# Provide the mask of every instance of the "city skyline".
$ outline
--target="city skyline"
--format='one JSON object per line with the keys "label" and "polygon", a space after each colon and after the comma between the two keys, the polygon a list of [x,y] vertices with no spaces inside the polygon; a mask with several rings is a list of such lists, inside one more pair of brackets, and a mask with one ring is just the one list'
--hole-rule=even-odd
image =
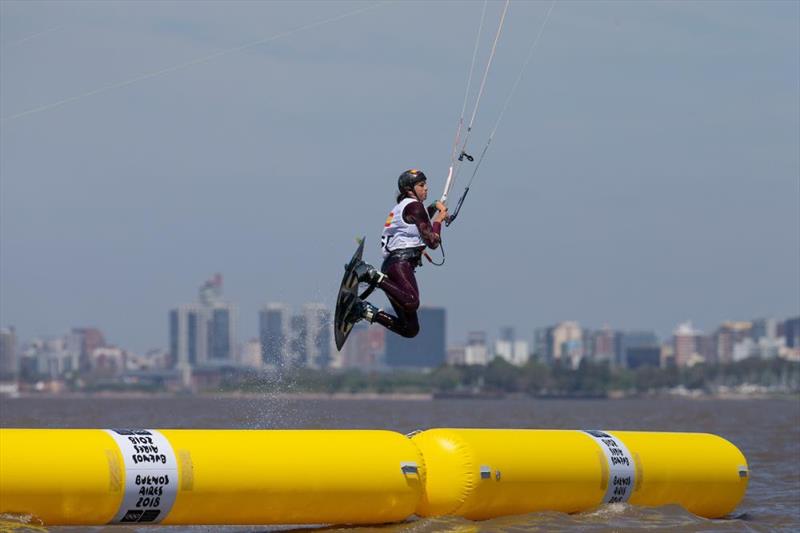
{"label": "city skyline", "polygon": [[[632,329],[618,327],[612,324],[605,323],[601,326],[588,325],[578,320],[553,320],[550,324],[568,323],[572,322],[580,324],[581,330],[594,331],[600,331],[607,329],[614,331],[626,331],[635,332],[644,331],[654,334],[660,344],[668,342],[674,337],[675,330],[682,325],[690,324],[696,333],[706,335],[711,334],[721,325],[731,323],[735,324],[756,322],[762,320],[790,320],[794,315],[771,315],[731,320],[723,320],[715,324],[710,328],[695,328],[694,320],[684,320],[672,325],[667,335],[661,335],[657,329],[645,327]],[[494,328],[477,326],[468,330],[463,336],[459,337],[461,341],[453,342],[449,338],[447,347],[468,345],[470,333],[479,332],[486,334],[488,340],[502,340],[503,330],[510,329],[515,330],[517,338],[521,338],[520,331],[527,331],[524,337],[528,340],[535,340],[536,331],[545,326],[539,325],[534,325],[528,328],[517,328],[501,321],[501,326]],[[109,331],[99,326],[96,321],[87,324],[66,326],[55,332],[40,332],[22,336],[14,324],[6,324],[0,325],[4,329],[14,329],[16,338],[23,343],[35,340],[48,340],[58,338],[75,329],[90,329],[105,332]],[[169,327],[165,331],[165,339],[160,343],[156,342],[149,345],[144,349],[128,345],[118,340],[110,345],[117,346],[124,346],[137,353],[144,353],[156,350],[162,350],[169,351]],[[256,326],[256,333],[252,335],[243,335],[238,333],[234,335],[240,347],[254,340],[258,341],[260,337]],[[267,302],[263,307],[276,304],[285,305],[288,310],[295,308],[282,302]],[[316,302],[308,302],[297,307],[301,308],[305,305],[323,305]],[[423,308],[440,308],[435,306],[423,306]],[[115,339],[114,335],[106,334],[111,339]],[[259,321],[257,312],[255,322]],[[490,332],[496,332],[493,336]]]}
{"label": "city skyline", "polygon": [[[627,345],[639,348],[674,343],[676,352],[680,352],[681,336],[694,339],[716,337],[722,331],[730,331],[725,350],[729,355],[734,343],[746,338],[777,337],[777,328],[791,324],[796,330],[798,318],[769,316],[718,322],[712,330],[696,329],[691,320],[678,322],[667,336],[659,336],[653,328],[630,329],[604,324],[600,327],[583,324],[576,320],[551,321],[552,326],[539,325],[520,329],[507,324],[494,329],[483,327],[473,328],[459,341],[447,337],[447,307],[423,306],[420,310],[422,324],[432,321],[427,333],[414,340],[395,339],[391,334],[388,343],[381,334],[381,345],[385,343],[387,361],[394,359],[390,366],[402,366],[402,358],[391,354],[410,350],[410,359],[445,361],[445,352],[453,348],[466,348],[466,362],[471,358],[485,364],[489,355],[499,355],[510,361],[516,359],[527,360],[527,353],[550,359],[577,357],[572,366],[588,352],[592,357],[619,363]],[[319,368],[340,366],[348,351],[337,354],[333,346],[331,330],[332,310],[323,303],[306,302],[298,309],[283,302],[265,302],[257,313],[258,334],[254,336],[240,335],[238,329],[238,306],[223,297],[223,275],[216,273],[199,286],[196,302],[176,305],[168,313],[167,344],[150,346],[148,352],[163,350],[171,359],[170,366],[192,366],[213,363],[238,363],[257,342],[261,363],[279,366],[295,364]],[[71,335],[90,336],[91,341],[66,341],[83,343],[83,358],[87,357],[86,342],[93,346],[130,347],[120,343],[106,343],[102,328],[84,325],[70,327]],[[688,355],[674,354],[681,367],[686,363],[685,358],[696,353],[715,360],[718,355],[710,355],[711,346],[696,345],[693,339]],[[63,336],[58,334],[40,334],[29,338],[21,337],[12,324],[5,328],[23,343],[46,342]],[[486,346],[488,351],[469,356],[470,346]],[[432,355],[420,352],[418,348],[431,342]],[[361,324],[358,330],[366,330],[366,324]],[[800,333],[790,333],[791,340]]]}
{"label": "city skyline", "polygon": [[[344,351],[333,355],[329,311],[318,304],[304,304],[301,314],[290,314],[287,306],[272,304],[263,308],[262,341],[255,338],[240,344],[226,332],[230,316],[224,317],[219,328],[217,310],[236,311],[222,300],[222,279],[217,275],[200,287],[198,304],[183,304],[170,313],[170,349],[138,354],[107,341],[102,331],[89,327],[74,328],[62,337],[17,342],[15,328],[0,328],[0,394],[17,394],[20,390],[59,393],[67,390],[138,389],[195,392],[227,384],[273,383],[275,376],[289,375],[300,369],[327,373],[330,386],[338,388],[337,372],[355,370],[365,374],[417,371],[418,375],[451,371],[464,373],[453,366],[484,368],[489,373],[500,364],[511,365],[526,373],[543,365],[555,372],[630,372],[636,382],[639,369],[648,367],[640,383],[652,383],[652,371],[661,370],[661,377],[678,375],[668,369],[685,370],[700,365],[702,375],[714,376],[716,371],[737,373],[736,368],[762,368],[774,375],[776,370],[800,362],[800,317],[722,323],[709,336],[698,331],[689,322],[678,324],[671,339],[661,343],[652,331],[591,330],[569,320],[535,330],[533,344],[519,338],[512,327],[503,327],[493,341],[486,331],[471,331],[464,344],[446,344],[446,310],[442,308],[420,308],[420,321],[426,333],[410,340],[387,334],[386,329],[357,324]],[[779,389],[788,385],[790,378],[780,370],[777,382],[762,375],[759,380]],[[268,345],[261,342],[276,334],[280,353],[277,361],[271,360]],[[222,331],[227,347],[215,338]],[[451,372],[446,382],[453,384]],[[183,310],[185,317],[176,320]]]}
{"label": "city skyline", "polygon": [[[332,308],[321,302],[307,302],[293,305],[283,301],[266,301],[258,309],[253,320],[240,319],[239,306],[231,300],[222,300],[222,274],[217,273],[200,285],[198,302],[173,306],[168,315],[171,324],[179,319],[177,313],[182,313],[182,324],[187,320],[185,314],[199,313],[204,305],[211,309],[223,307],[230,316],[225,318],[229,337],[236,340],[235,344],[240,347],[253,340],[263,339],[263,328],[268,327],[262,314],[277,311],[286,315],[284,330],[290,329],[291,325],[288,320],[300,316],[293,312],[300,308],[302,315],[316,310],[324,314],[323,322],[330,323]],[[785,315],[768,314],[720,320],[710,327],[697,327],[693,319],[682,319],[667,328],[668,334],[662,334],[660,328],[648,327],[629,328],[605,322],[600,325],[588,324],[574,317],[552,320],[548,324],[574,323],[580,330],[599,331],[606,329],[631,332],[644,331],[654,335],[659,343],[667,342],[674,337],[676,329],[689,326],[697,334],[710,334],[721,325],[749,323],[761,321],[779,321],[781,315],[788,320],[795,314]],[[532,339],[535,345],[537,331],[545,326],[541,324],[519,327],[500,319],[496,328],[480,325],[467,329],[461,337],[464,341],[460,343],[448,339],[447,347],[469,344],[469,336],[474,332],[497,331],[497,336],[488,338],[502,340],[505,331],[528,331],[522,337]],[[117,338],[97,321],[91,321],[82,325],[73,324],[63,327],[60,332],[38,332],[31,334],[21,334],[15,324],[0,323],[0,327],[13,328],[17,339],[24,340],[57,338],[67,331],[86,328],[105,332],[109,338]],[[143,348],[120,342],[114,345],[123,345],[139,353],[160,349],[171,350],[171,329],[178,326],[167,326],[165,341],[152,343]],[[243,321],[255,323],[255,333],[242,335],[239,324]],[[449,313],[448,307],[422,305],[425,309],[440,308]],[[265,354],[265,358],[275,357],[275,351]],[[286,346],[282,346],[283,351],[292,351]],[[230,356],[217,355],[218,358],[229,358]],[[211,350],[203,346],[201,350]]]}

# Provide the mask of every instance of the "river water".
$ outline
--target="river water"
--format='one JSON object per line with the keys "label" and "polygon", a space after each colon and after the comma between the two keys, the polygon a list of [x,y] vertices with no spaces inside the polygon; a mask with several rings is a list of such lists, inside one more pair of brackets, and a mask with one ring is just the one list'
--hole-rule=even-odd
{"label": "river water", "polygon": [[[722,520],[709,520],[697,517],[677,506],[642,508],[616,504],[582,514],[536,513],[475,522],[458,518],[412,519],[405,523],[374,527],[327,528],[323,531],[450,532],[500,532],[569,530],[577,528],[590,531],[637,531],[643,529],[680,529],[694,531],[800,531],[800,403],[797,399],[775,400],[730,400],[659,398],[614,400],[545,400],[523,399],[482,400],[376,399],[313,399],[271,395],[240,397],[187,396],[130,398],[108,397],[81,397],[0,399],[0,427],[79,428],[137,427],[148,428],[275,428],[388,429],[406,433],[421,428],[452,427],[591,429],[707,432],[720,435],[735,444],[747,457],[751,474],[747,496],[732,515]],[[62,533],[82,531],[124,532],[139,531],[156,533],[222,531],[226,533],[280,531],[286,528],[245,526],[215,527],[114,526],[93,528],[51,527],[46,530]],[[0,530],[18,530],[19,523],[0,516]]]}

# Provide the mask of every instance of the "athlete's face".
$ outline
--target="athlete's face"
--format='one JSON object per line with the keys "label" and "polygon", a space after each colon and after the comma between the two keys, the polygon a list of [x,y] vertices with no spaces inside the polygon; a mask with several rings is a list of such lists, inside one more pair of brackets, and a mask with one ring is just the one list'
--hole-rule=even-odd
{"label": "athlete's face", "polygon": [[416,196],[420,201],[424,202],[428,195],[428,189],[426,181],[422,181],[414,185],[414,192]]}

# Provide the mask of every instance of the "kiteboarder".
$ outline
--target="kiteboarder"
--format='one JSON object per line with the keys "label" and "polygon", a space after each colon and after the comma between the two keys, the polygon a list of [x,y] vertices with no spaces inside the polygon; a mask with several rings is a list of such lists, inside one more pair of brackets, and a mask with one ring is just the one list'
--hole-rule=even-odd
{"label": "kiteboarder", "polygon": [[422,264],[422,256],[426,248],[436,249],[440,246],[442,222],[448,217],[447,207],[439,200],[433,205],[435,212],[431,218],[423,202],[428,198],[427,178],[421,170],[412,169],[402,173],[398,179],[397,205],[390,212],[385,222],[381,240],[381,246],[384,260],[380,270],[362,261],[354,268],[359,281],[376,286],[385,292],[396,314],[387,313],[366,301],[358,300],[351,308],[347,321],[354,322],[364,320],[370,323],[377,323],[404,337],[413,338],[420,332],[417,311],[419,304],[419,291],[415,276],[415,269]]}

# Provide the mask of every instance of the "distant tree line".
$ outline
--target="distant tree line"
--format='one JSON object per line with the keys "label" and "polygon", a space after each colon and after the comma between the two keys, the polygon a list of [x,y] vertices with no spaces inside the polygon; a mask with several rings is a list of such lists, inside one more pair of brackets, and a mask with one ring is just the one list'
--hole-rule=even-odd
{"label": "distant tree line", "polygon": [[734,388],[745,384],[766,388],[771,391],[795,393],[800,392],[800,363],[777,358],[767,359],[753,358],[726,364],[700,364],[685,368],[669,367],[665,368],[641,367],[633,370],[613,367],[607,363],[584,361],[576,368],[558,364],[550,365],[534,360],[521,367],[512,365],[499,357],[487,365],[469,365],[443,366],[428,372],[397,370],[385,372],[363,372],[357,369],[326,371],[298,368],[269,379],[260,374],[240,375],[232,376],[222,384],[223,390],[334,393],[437,393],[444,395],[469,395],[519,393],[545,397],[605,397],[614,393],[630,395],[651,393],[681,387],[694,391],[715,393],[722,387]]}

